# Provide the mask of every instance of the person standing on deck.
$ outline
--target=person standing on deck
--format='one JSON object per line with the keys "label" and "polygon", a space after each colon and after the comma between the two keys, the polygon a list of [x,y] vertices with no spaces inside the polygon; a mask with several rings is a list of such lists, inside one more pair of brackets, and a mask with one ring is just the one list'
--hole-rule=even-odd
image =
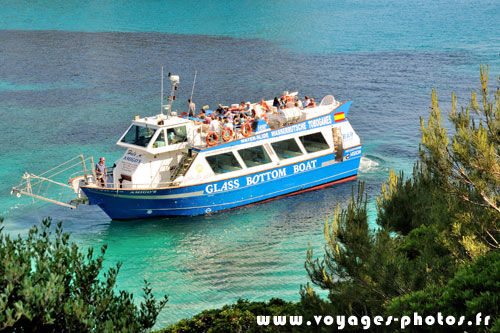
{"label": "person standing on deck", "polygon": [[189,106],[188,117],[195,117],[195,111],[196,107],[194,102],[190,99],[188,99]]}
{"label": "person standing on deck", "polygon": [[305,100],[303,104],[303,108],[307,108],[309,106],[310,102],[310,100],[308,96],[305,96]]}
{"label": "person standing on deck", "polygon": [[105,165],[105,158],[103,157],[101,157],[98,164],[96,164],[95,171],[96,172],[97,184],[101,185],[102,187],[106,187],[106,183],[107,169]]}

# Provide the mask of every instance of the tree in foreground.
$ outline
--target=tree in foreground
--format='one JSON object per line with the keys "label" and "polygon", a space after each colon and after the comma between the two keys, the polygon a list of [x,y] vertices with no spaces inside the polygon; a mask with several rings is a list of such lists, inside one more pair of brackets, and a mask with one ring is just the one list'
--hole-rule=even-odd
{"label": "tree in foreground", "polygon": [[[337,209],[334,218],[326,223],[324,232],[327,241],[323,258],[314,259],[312,250],[308,250],[306,268],[313,284],[329,291],[329,305],[335,313],[349,315],[400,315],[424,309],[426,304],[436,312],[442,307],[456,315],[469,315],[472,310],[489,314],[495,324],[500,316],[500,309],[486,299],[498,296],[498,285],[486,283],[491,280],[498,281],[498,256],[486,254],[500,250],[500,88],[496,89],[492,100],[488,90],[488,68],[481,67],[481,103],[473,91],[469,106],[458,109],[454,94],[449,118],[455,132],[450,138],[442,122],[436,92],[432,92],[432,109],[427,125],[422,121],[422,141],[419,160],[410,179],[392,172],[377,201],[377,226],[371,229],[368,223],[366,204],[362,184],[346,209]],[[313,289],[309,286],[302,290],[302,304],[318,304],[317,312],[326,306],[323,302],[318,301]],[[481,270],[489,270],[481,282],[474,283],[474,276]],[[440,302],[429,302],[434,296]]]}
{"label": "tree in foreground", "polygon": [[481,66],[481,82],[480,103],[476,93],[472,90],[470,105],[458,110],[456,96],[452,93],[452,106],[448,116],[454,128],[455,132],[450,141],[447,135],[447,130],[442,125],[436,90],[432,91],[432,111],[426,127],[422,119],[422,141],[421,160],[435,177],[442,193],[448,197],[458,198],[463,205],[463,209],[456,211],[453,223],[448,226],[448,231],[456,242],[448,244],[450,249],[455,252],[457,256],[464,260],[468,257],[475,258],[493,249],[500,250],[500,87],[496,88],[492,99],[490,98],[488,81],[489,73],[489,67]]}
{"label": "tree in foreground", "polygon": [[0,228],[0,331],[20,331],[24,332],[39,331],[57,332],[66,331],[84,332],[89,331],[126,331],[135,332],[147,330],[153,326],[159,313],[166,306],[167,296],[157,301],[153,295],[149,284],[145,281],[144,292],[144,301],[138,306],[134,305],[133,295],[124,291],[114,292],[116,280],[121,264],[103,273],[100,279],[106,246],[102,247],[100,256],[94,258],[93,249],[89,248],[85,256],[74,243],[69,243],[69,234],[63,233],[60,221],[54,235],[50,230],[51,220],[47,219],[42,222],[40,229],[35,226],[30,230],[27,237],[13,239]]}

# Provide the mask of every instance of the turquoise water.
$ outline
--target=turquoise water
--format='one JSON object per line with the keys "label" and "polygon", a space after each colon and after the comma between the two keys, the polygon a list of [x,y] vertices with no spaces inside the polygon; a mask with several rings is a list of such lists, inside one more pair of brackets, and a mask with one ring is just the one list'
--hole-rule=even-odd
{"label": "turquoise water", "polygon": [[349,118],[365,145],[359,179],[366,181],[372,216],[374,199],[390,169],[410,171],[417,155],[419,138],[419,117],[427,116],[431,88],[438,88],[442,108],[446,109],[452,89],[458,94],[460,103],[466,103],[472,89],[479,84],[479,64],[489,63],[493,75],[499,75],[500,27],[500,4],[496,1],[304,1],[283,1],[39,1],[35,2],[1,1],[0,8],[0,214],[6,217],[6,230],[13,234],[22,233],[45,216],[64,221],[64,227],[80,245],[98,247],[108,243],[107,264],[123,261],[118,286],[140,296],[143,278],[150,280],[157,294],[169,293],[170,302],[158,321],[160,327],[208,308],[218,307],[242,297],[254,300],[265,300],[275,296],[297,301],[299,286],[308,282],[303,265],[308,242],[320,255],[323,245],[322,228],[327,215],[332,215],[337,203],[346,204],[354,182],[211,216],[140,221],[112,222],[94,206],[72,210],[9,196],[10,187],[17,184],[25,169],[38,174],[77,154],[104,156],[111,162],[123,153],[114,144],[135,114],[150,115],[158,112],[160,101],[160,66],[182,77],[177,108],[186,108],[194,72],[198,71],[194,100],[198,105],[236,102],[280,95],[283,90],[295,90],[319,98],[332,93],[339,100],[354,99]]}

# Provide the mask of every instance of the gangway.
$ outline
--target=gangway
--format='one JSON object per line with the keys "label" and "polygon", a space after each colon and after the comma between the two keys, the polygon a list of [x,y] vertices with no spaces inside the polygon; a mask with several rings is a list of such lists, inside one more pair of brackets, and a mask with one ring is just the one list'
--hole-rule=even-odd
{"label": "gangway", "polygon": [[[15,194],[19,198],[24,195],[40,200],[56,204],[73,209],[77,208],[79,204],[88,204],[88,200],[79,187],[80,182],[87,184],[93,184],[96,178],[95,174],[93,156],[85,159],[82,153],[65,162],[38,175],[26,172],[24,174],[19,185],[12,188],[11,195]],[[69,173],[68,182],[65,183],[60,179]],[[81,169],[70,174],[71,170],[75,170],[79,166]],[[91,167],[89,172],[86,164],[90,162]]]}

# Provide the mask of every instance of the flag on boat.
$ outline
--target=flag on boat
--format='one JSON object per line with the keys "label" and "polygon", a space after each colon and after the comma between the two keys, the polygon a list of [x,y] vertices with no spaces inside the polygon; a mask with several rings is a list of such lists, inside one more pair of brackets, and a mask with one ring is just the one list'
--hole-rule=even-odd
{"label": "flag on boat", "polygon": [[343,121],[345,120],[345,116],[344,112],[339,112],[334,114],[334,121],[337,122]]}

